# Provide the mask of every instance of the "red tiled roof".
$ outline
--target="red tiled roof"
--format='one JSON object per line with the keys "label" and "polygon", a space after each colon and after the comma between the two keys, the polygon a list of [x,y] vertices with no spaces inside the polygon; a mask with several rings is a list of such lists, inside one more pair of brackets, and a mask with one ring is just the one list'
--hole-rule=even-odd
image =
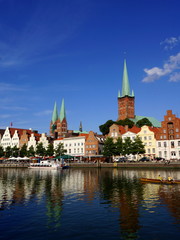
{"label": "red tiled roof", "polygon": [[137,133],[141,131],[141,128],[137,127],[138,126],[134,126],[131,128],[127,130],[134,133]]}

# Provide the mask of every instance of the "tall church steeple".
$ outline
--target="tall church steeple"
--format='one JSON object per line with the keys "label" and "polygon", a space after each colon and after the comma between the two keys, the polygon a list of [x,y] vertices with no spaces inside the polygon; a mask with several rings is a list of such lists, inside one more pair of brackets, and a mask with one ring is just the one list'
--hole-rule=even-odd
{"label": "tall church steeple", "polygon": [[56,102],[55,101],[54,108],[52,116],[52,122],[55,123],[58,119],[58,114]]}
{"label": "tall church steeple", "polygon": [[122,97],[125,96],[130,96],[130,88],[127,69],[126,62],[126,60],[124,60],[124,65],[123,74],[122,89]]}
{"label": "tall church steeple", "polygon": [[133,118],[135,117],[134,108],[134,94],[133,90],[131,95],[130,90],[130,86],[128,77],[128,73],[127,69],[126,60],[124,60],[123,76],[122,85],[122,93],[120,96],[120,92],[119,90],[118,97],[118,120],[122,120],[126,118]]}
{"label": "tall church steeple", "polygon": [[63,121],[64,118],[66,118],[66,113],[65,109],[64,98],[62,101],[60,112],[60,121]]}
{"label": "tall church steeple", "polygon": [[52,119],[50,125],[50,135],[55,139],[56,139],[60,137],[64,137],[66,134],[68,130],[67,129],[67,125],[66,114],[64,100],[63,98],[62,102],[59,117],[58,115],[57,106],[55,101],[54,108],[52,116]]}

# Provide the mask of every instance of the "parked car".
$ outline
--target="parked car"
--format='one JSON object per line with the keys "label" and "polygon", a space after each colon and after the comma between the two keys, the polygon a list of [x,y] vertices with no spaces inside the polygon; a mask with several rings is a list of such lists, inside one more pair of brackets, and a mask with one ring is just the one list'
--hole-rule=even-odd
{"label": "parked car", "polygon": [[146,162],[150,161],[150,159],[146,157],[141,157],[143,158],[139,159],[139,162]]}
{"label": "parked car", "polygon": [[120,158],[115,162],[127,162],[128,160],[128,158],[126,157],[122,157]]}
{"label": "parked car", "polygon": [[161,157],[157,157],[153,160],[158,161],[164,161],[166,159]]}

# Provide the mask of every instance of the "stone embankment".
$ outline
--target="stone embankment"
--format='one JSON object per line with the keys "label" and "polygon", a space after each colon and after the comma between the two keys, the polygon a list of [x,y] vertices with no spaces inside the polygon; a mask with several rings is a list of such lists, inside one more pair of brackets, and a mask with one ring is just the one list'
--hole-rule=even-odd
{"label": "stone embankment", "polygon": [[140,162],[121,163],[72,163],[69,165],[73,168],[109,168],[150,168],[148,169],[161,168],[165,169],[169,168],[176,169],[180,169],[180,161],[176,161],[178,162],[144,162],[138,163]]}
{"label": "stone embankment", "polygon": [[[102,163],[98,162],[96,163],[90,162],[84,163],[86,162],[76,163],[71,163],[69,164],[71,168],[123,168],[121,169],[126,168],[144,168],[153,169],[157,168],[170,169],[168,168],[175,169],[180,169],[180,161],[170,161],[166,162],[138,162],[120,163]],[[7,163],[9,164],[2,163],[1,165],[0,163],[0,168],[28,168],[30,164],[26,163],[22,164],[23,163],[19,164]]]}

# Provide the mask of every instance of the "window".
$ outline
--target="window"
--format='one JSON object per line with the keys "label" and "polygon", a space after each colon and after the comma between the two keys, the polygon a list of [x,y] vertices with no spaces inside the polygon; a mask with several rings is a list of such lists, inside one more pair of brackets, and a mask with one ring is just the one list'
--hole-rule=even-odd
{"label": "window", "polygon": [[159,157],[162,157],[162,154],[160,150],[159,153]]}
{"label": "window", "polygon": [[180,141],[178,141],[178,146],[180,146]]}
{"label": "window", "polygon": [[149,140],[153,139],[151,138],[153,137],[149,136]]}
{"label": "window", "polygon": [[179,130],[180,129],[176,128],[176,132],[179,132]]}
{"label": "window", "polygon": [[171,154],[171,156],[176,156],[176,152],[174,151],[172,151]]}
{"label": "window", "polygon": [[171,148],[174,148],[174,141],[172,141],[171,144]]}
{"label": "window", "polygon": [[155,148],[154,149],[153,147],[152,152],[155,153]]}
{"label": "window", "polygon": [[165,141],[164,143],[164,147],[167,147],[167,143]]}
{"label": "window", "polygon": [[147,140],[147,137],[145,135],[144,140]]}
{"label": "window", "polygon": [[166,135],[164,135],[164,139],[166,139]]}
{"label": "window", "polygon": [[148,149],[148,154],[150,154],[150,149]]}
{"label": "window", "polygon": [[166,129],[163,129],[163,133],[166,133]]}
{"label": "window", "polygon": [[158,147],[161,147],[161,142],[158,142]]}

